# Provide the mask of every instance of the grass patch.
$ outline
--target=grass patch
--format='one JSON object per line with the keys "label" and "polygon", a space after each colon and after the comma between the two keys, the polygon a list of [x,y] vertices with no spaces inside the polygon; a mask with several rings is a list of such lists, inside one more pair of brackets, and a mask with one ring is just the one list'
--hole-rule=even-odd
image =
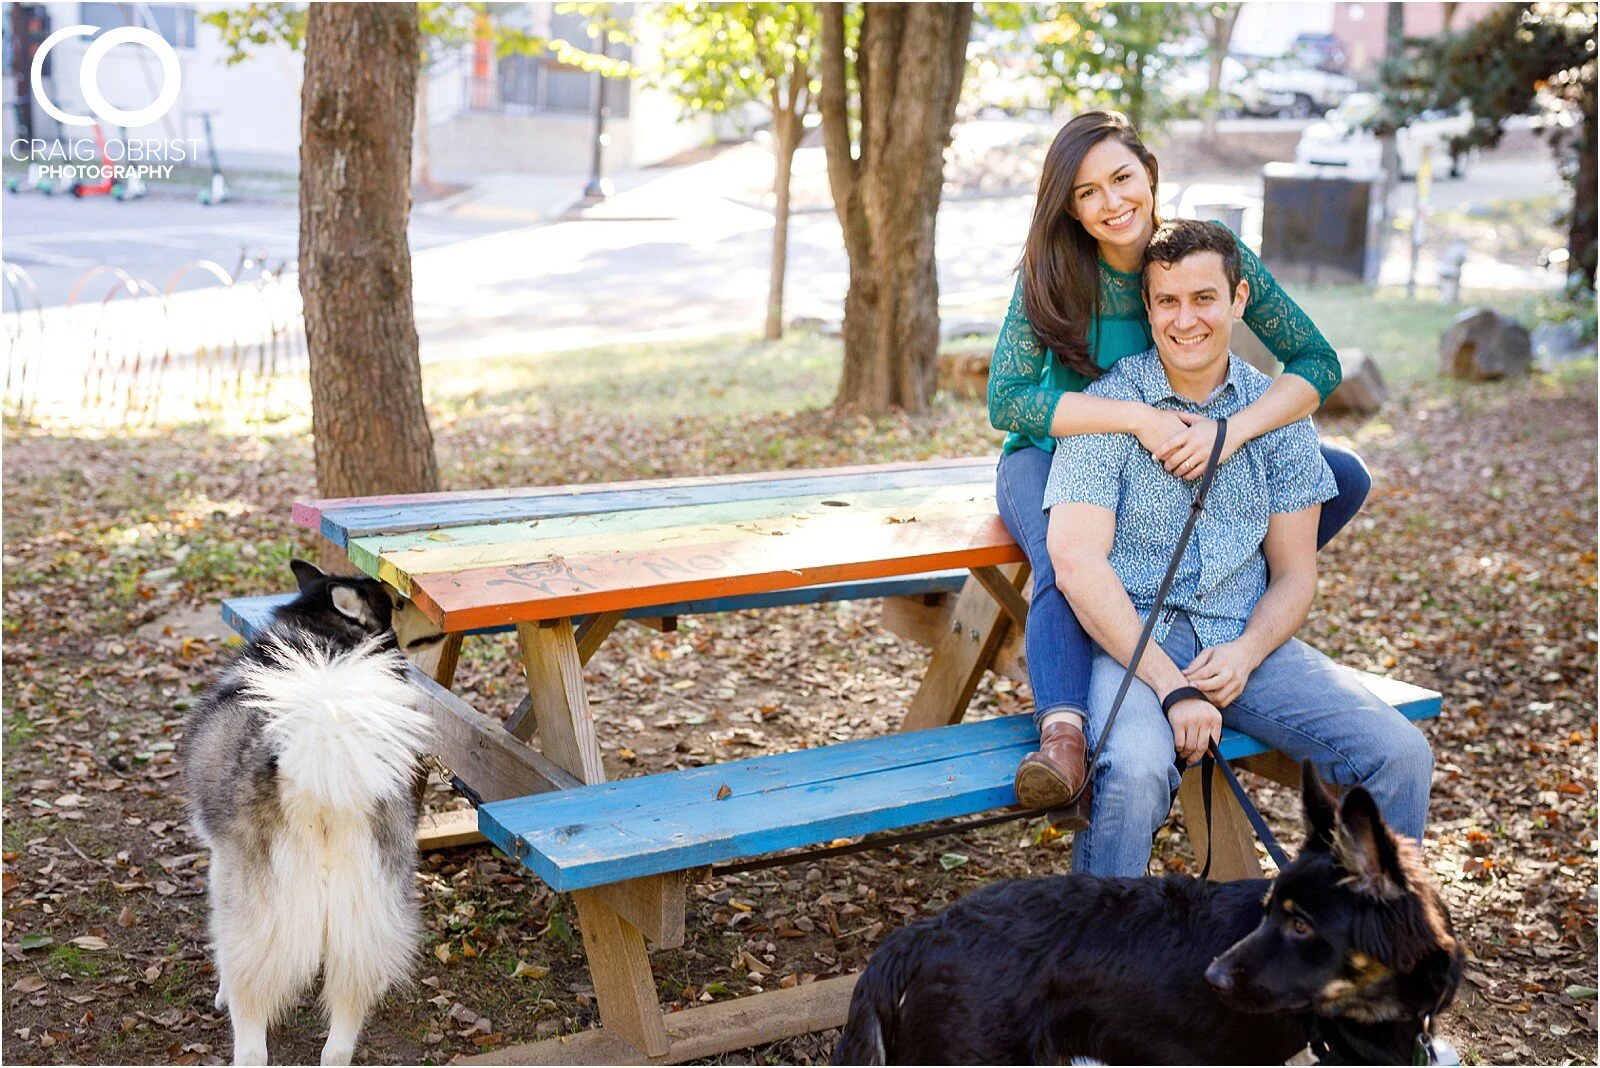
{"label": "grass patch", "polygon": [[758,412],[794,411],[827,405],[836,389],[842,360],[842,341],[810,332],[790,330],[782,340],[769,341],[753,336],[717,337],[518,356],[500,360],[425,366],[424,381],[431,409],[445,422],[471,418],[485,409],[511,405],[531,414],[539,409],[560,414],[585,405],[618,416],[638,419],[670,412],[677,417],[730,418]]}
{"label": "grass patch", "polygon": [[1318,286],[1293,286],[1291,294],[1336,349],[1360,348],[1375,360],[1391,385],[1437,378],[1438,340],[1456,316],[1468,307],[1486,307],[1510,316],[1530,327],[1536,320],[1536,307],[1542,294],[1531,292],[1463,292],[1461,304],[1440,304],[1435,290],[1419,287],[1417,299],[1407,299],[1400,288],[1372,290],[1360,285]]}
{"label": "grass patch", "polygon": [[101,975],[101,967],[85,951],[76,946],[68,944],[56,947],[50,955],[49,960],[53,967],[76,976],[93,978]]}

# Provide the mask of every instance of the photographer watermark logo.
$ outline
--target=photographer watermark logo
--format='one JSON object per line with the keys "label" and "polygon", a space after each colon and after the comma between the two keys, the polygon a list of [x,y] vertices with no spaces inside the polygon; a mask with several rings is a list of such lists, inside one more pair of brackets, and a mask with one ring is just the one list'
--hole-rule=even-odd
{"label": "photographer watermark logo", "polygon": [[[99,26],[65,26],[50,35],[34,54],[33,78],[34,98],[50,117],[65,126],[94,126],[94,117],[113,126],[148,126],[172,110],[182,86],[182,71],[178,66],[178,55],[160,34],[140,26],[120,26],[103,34],[83,55],[83,66],[78,69],[78,88],[83,91],[83,100],[95,115],[71,115],[58,108],[45,92],[45,58],[53,48],[68,37],[91,37],[99,32]],[[113,106],[99,87],[99,65],[116,45],[145,45],[162,63],[162,90],[148,106],[129,111]]]}
{"label": "photographer watermark logo", "polygon": [[[43,65],[50,50],[63,39],[73,36],[93,36],[100,28],[88,25],[76,25],[63,28],[51,34],[41,45],[33,59],[31,70],[31,85],[34,98],[46,113],[65,126],[93,126],[96,118],[110,125],[133,128],[148,125],[164,117],[176,102],[181,88],[181,71],[177,54],[166,40],[150,29],[129,26],[111,29],[93,42],[84,54],[79,73],[81,94],[93,116],[71,114],[59,109],[46,93],[43,84]],[[123,43],[143,45],[156,55],[162,68],[162,87],[155,100],[146,107],[132,110],[119,109],[108,102],[98,84],[99,66],[111,49]]]}
{"label": "photographer watermark logo", "polygon": [[[31,84],[34,101],[63,127],[92,127],[100,124],[127,129],[149,126],[167,116],[178,100],[182,78],[178,55],[172,46],[154,30],[130,26],[113,28],[100,36],[86,48],[79,70],[79,88],[90,115],[71,114],[58,106],[46,93],[43,67],[50,50],[67,37],[95,35],[101,28],[89,25],[73,25],[54,32],[42,42],[32,61]],[[176,164],[194,161],[198,157],[199,140],[106,139],[15,138],[8,147],[11,159],[29,163],[34,178],[74,182],[81,179],[169,178]],[[130,110],[112,106],[99,86],[100,67],[107,53],[120,44],[140,44],[156,55],[162,71],[161,88],[153,102],[144,107]]]}

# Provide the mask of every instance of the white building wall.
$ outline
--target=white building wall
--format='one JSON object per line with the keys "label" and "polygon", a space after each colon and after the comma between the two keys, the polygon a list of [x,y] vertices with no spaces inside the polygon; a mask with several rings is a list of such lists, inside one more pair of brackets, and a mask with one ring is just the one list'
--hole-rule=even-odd
{"label": "white building wall", "polygon": [[1254,0],[1244,3],[1235,26],[1230,48],[1237,52],[1255,55],[1281,55],[1288,52],[1296,36],[1302,33],[1328,33],[1333,29],[1335,4],[1330,2],[1264,2]]}
{"label": "white building wall", "polygon": [[[229,66],[220,31],[196,19],[193,45],[176,48],[184,83],[177,103],[164,120],[128,134],[136,139],[203,139],[202,111],[211,111],[212,133],[224,168],[292,172],[298,168],[300,109],[303,56],[280,43],[252,47],[247,60]],[[508,170],[549,173],[588,174],[592,118],[566,115],[513,115],[446,108],[429,124],[437,171]],[[613,118],[608,124],[612,142],[606,154],[607,169],[645,167],[707,141],[713,130],[707,115],[680,121],[679,105],[669,94],[633,86],[629,118]],[[133,109],[151,103],[159,89],[161,72],[157,57],[136,44],[112,48],[101,65],[99,84],[109,103]],[[46,84],[52,99],[68,112],[86,113],[78,74],[90,37],[64,39],[51,51],[52,73]],[[84,22],[79,2],[49,2],[52,31]],[[530,5],[536,30],[548,24],[548,4]],[[635,58],[652,60],[657,52],[647,38],[636,47]],[[429,100],[453,99],[462,95],[440,84]],[[190,5],[200,14],[230,5],[212,1]],[[13,135],[14,118],[8,105],[3,111],[6,140]],[[45,133],[54,132],[55,123],[36,109],[37,121]],[[439,76],[459,80],[470,67],[470,61]],[[73,137],[93,137],[88,128],[67,131]],[[11,100],[11,79],[6,79],[6,101]]]}

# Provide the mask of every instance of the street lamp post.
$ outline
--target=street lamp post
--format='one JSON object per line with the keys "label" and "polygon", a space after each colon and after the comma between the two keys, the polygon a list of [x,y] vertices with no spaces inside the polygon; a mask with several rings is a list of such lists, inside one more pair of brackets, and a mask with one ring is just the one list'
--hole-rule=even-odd
{"label": "street lamp post", "polygon": [[[594,131],[592,151],[591,174],[583,193],[584,198],[592,202],[605,200],[613,191],[612,182],[602,176],[603,150],[610,140],[604,128],[610,111],[606,98],[606,84],[603,72],[596,72],[596,82]],[[603,60],[607,55],[608,33],[602,26],[599,44],[599,53]]]}

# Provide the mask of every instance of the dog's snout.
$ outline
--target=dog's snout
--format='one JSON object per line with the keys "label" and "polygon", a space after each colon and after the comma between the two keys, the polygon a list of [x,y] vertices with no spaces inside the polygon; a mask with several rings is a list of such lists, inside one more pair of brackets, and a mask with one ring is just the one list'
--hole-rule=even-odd
{"label": "dog's snout", "polygon": [[1235,976],[1234,969],[1223,960],[1219,958],[1209,965],[1204,974],[1206,981],[1219,992],[1226,993],[1231,992],[1235,984]]}

